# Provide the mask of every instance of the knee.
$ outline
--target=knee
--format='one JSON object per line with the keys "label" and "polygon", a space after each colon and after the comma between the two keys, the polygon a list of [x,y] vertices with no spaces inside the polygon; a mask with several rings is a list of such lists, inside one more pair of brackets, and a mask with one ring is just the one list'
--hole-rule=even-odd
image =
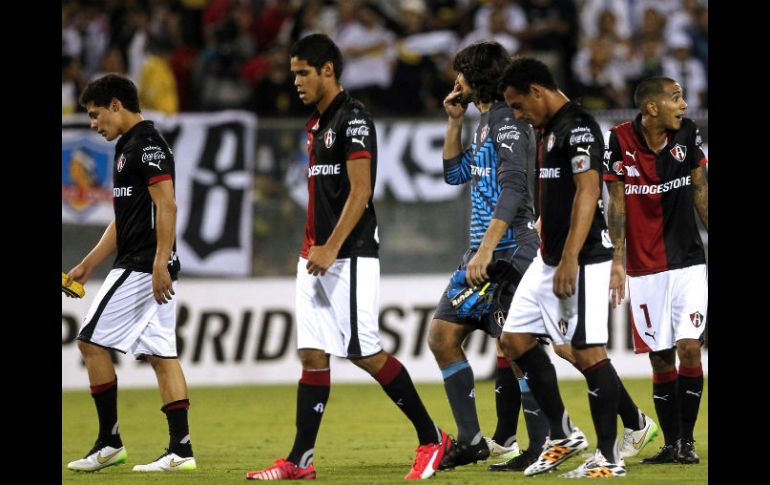
{"label": "knee", "polygon": [[692,339],[688,339],[678,342],[677,347],[677,352],[680,360],[680,364],[684,367],[693,368],[701,365],[701,356],[700,341]]}
{"label": "knee", "polygon": [[516,334],[505,332],[503,332],[500,338],[500,348],[509,360],[515,360],[521,357],[531,346],[528,348],[522,340],[521,337],[522,334]]}
{"label": "knee", "polygon": [[460,345],[454,345],[453,340],[446,332],[442,332],[438,326],[432,325],[428,334],[428,344],[430,349],[437,361],[441,361],[452,355],[454,349],[455,351]]}
{"label": "knee", "polygon": [[563,359],[571,363],[573,366],[576,365],[576,361],[575,357],[572,352],[571,346],[568,343],[563,345],[554,345],[553,349],[556,354]]}
{"label": "knee", "polygon": [[649,357],[653,372],[659,374],[670,372],[675,370],[675,360],[676,355],[673,349],[667,349],[667,350],[656,352],[650,352]]}
{"label": "knee", "polygon": [[322,369],[329,367],[328,355],[321,351],[315,351],[299,350],[299,357],[303,370]]}
{"label": "knee", "polygon": [[88,342],[80,340],[78,340],[77,345],[80,352],[84,359],[88,359],[99,355],[107,352],[107,350],[103,348]]}

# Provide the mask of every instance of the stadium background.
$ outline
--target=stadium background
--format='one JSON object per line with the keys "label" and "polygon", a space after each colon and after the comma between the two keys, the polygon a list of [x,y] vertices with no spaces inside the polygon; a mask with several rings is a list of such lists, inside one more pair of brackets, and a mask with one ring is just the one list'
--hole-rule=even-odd
{"label": "stadium background", "polygon": [[[708,151],[707,1],[651,0],[404,1],[366,3],[351,1],[90,1],[62,1],[62,269],[74,266],[98,240],[111,215],[111,161],[114,145],[88,131],[88,121],[73,101],[87,81],[105,72],[122,72],[138,82],[146,119],[155,120],[174,150],[177,165],[178,239],[182,270],[178,300],[180,357],[191,386],[295,382],[300,368],[294,349],[293,276],[304,227],[306,194],[304,124],[310,112],[296,101],[288,71],[287,45],[307,31],[324,31],[333,36],[346,52],[345,88],[367,101],[376,118],[380,154],[375,198],[380,228],[382,271],[381,321],[385,348],[403,360],[416,380],[440,382],[440,374],[424,340],[433,307],[467,245],[468,189],[447,186],[443,181],[440,158],[446,119],[439,101],[452,86],[451,58],[462,45],[483,38],[496,38],[513,53],[534,54],[552,65],[566,94],[592,109],[604,130],[635,115],[630,97],[637,80],[645,75],[664,74],[685,81],[688,115],[697,121]],[[104,264],[89,282],[85,301],[62,300],[62,389],[87,389],[87,377],[73,341],[81,319],[110,265]],[[647,358],[632,355],[625,305],[611,313],[611,356],[622,376],[649,376]],[[493,343],[474,334],[466,345],[478,378],[490,376],[494,368]],[[148,367],[116,354],[122,387],[152,387],[156,383]],[[341,360],[333,363],[335,381],[368,381],[369,377]],[[572,367],[555,358],[560,377],[580,377]],[[470,111],[465,134],[473,128],[477,114]],[[708,351],[704,352],[704,371],[708,373]]]}

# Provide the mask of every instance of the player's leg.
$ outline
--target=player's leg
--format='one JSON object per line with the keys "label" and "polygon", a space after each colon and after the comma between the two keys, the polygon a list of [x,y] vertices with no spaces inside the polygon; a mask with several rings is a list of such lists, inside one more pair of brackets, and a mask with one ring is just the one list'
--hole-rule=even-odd
{"label": "player's leg", "polygon": [[552,291],[553,269],[546,266],[538,255],[533,261],[527,270],[517,288],[505,323],[500,341],[501,347],[507,357],[515,363],[527,377],[528,385],[549,422],[550,438],[537,460],[525,470],[525,476],[544,472],[554,468],[564,461],[588,446],[585,437],[577,428],[573,429],[559,392],[555,369],[549,357],[538,343],[534,335],[550,335],[553,341],[564,344],[564,335],[560,333],[551,334],[551,329],[546,327],[545,318],[552,319],[549,312],[555,315],[560,305]]}
{"label": "player's leg", "polygon": [[70,462],[67,468],[77,471],[96,471],[109,466],[124,463],[128,456],[119,432],[117,401],[118,388],[116,372],[108,349],[113,348],[126,352],[126,344],[120,338],[127,327],[135,324],[135,319],[125,319],[126,310],[117,303],[136,288],[136,274],[132,277],[131,270],[111,270],[98,292],[82,323],[78,338],[78,346],[87,369],[91,394],[96,408],[99,425],[98,436],[92,448],[81,459]]}
{"label": "player's leg", "polygon": [[[331,303],[334,297],[326,292],[322,282],[329,280],[340,286],[341,295],[335,297],[344,302],[345,295],[349,297],[350,263],[337,260],[324,276],[309,275],[306,268],[307,260],[301,257],[297,264],[297,273],[295,299],[295,309],[297,325],[297,344],[299,357],[302,365],[302,372],[297,388],[295,423],[296,429],[294,442],[288,456],[276,459],[273,465],[264,469],[246,472],[246,478],[256,480],[278,480],[315,479],[316,473],[313,462],[315,442],[330,393],[330,377],[329,354],[347,356],[340,334],[338,318]],[[338,316],[344,320],[350,317]]]}
{"label": "player's leg", "polygon": [[610,261],[600,263],[580,265],[578,270],[576,294],[566,300],[562,300],[561,318],[566,318],[568,327],[567,334],[570,338],[577,367],[581,370],[587,382],[589,404],[593,422],[597,437],[597,451],[582,466],[562,476],[571,477],[580,477],[593,476],[600,471],[610,476],[625,476],[625,462],[620,458],[617,443],[617,419],[620,397],[620,380],[615,369],[606,352],[606,344],[608,340],[608,308],[607,291],[610,281]]}
{"label": "player's leg", "polygon": [[518,455],[506,461],[488,466],[489,471],[523,471],[536,461],[542,450],[550,431],[548,420],[533,395],[524,374],[515,363],[511,362],[510,366],[517,380],[517,384],[520,388],[521,402],[528,435],[528,447]]}
{"label": "player's leg", "polygon": [[165,414],[169,432],[169,445],[163,454],[151,463],[133,466],[133,471],[147,472],[186,471],[196,470],[197,466],[194,456],[191,441],[189,428],[188,413],[190,405],[185,377],[180,364],[177,358],[162,357],[155,355],[147,355],[146,357],[155,372],[163,404],[161,411]]}
{"label": "player's leg", "polygon": [[397,358],[383,351],[374,355],[362,358],[350,359],[354,364],[366,371],[381,385],[386,394],[411,422],[416,430],[419,443],[416,453],[416,457],[410,471],[406,476],[407,479],[426,479],[434,474],[449,446],[449,438],[432,420],[421,399],[407,370]]}
{"label": "player's leg", "polygon": [[497,352],[495,378],[495,401],[497,421],[495,431],[491,438],[486,438],[490,453],[490,458],[509,460],[520,454],[517,436],[519,412],[522,404],[520,386],[509,361],[504,355],[499,345],[499,340],[496,340],[496,348]]}
{"label": "player's leg", "polygon": [[[169,434],[169,445],[163,454],[151,463],[133,466],[133,471],[146,472],[171,472],[196,470],[197,466],[193,452],[190,435],[188,417],[190,404],[185,376],[177,356],[176,339],[176,298],[165,304],[158,304],[150,297],[147,314],[149,320],[130,351],[139,358],[148,359],[156,376],[163,405],[161,409],[167,419]],[[151,295],[151,275],[148,275],[148,294]]]}
{"label": "player's leg", "polygon": [[703,370],[701,360],[701,346],[706,324],[708,293],[707,271],[705,265],[696,265],[689,267],[671,271],[674,287],[672,291],[674,297],[672,305],[672,321],[675,326],[675,336],[679,365],[677,383],[677,390],[680,409],[680,426],[681,434],[677,454],[677,461],[686,464],[697,464],[701,460],[695,452],[693,430],[698,415],[704,383]]}
{"label": "player's leg", "polygon": [[[480,429],[475,402],[475,383],[473,371],[461,347],[462,343],[474,328],[469,325],[433,318],[429,329],[428,342],[431,350],[441,371],[445,389],[457,428],[457,439],[453,440],[451,448],[440,465],[440,469],[448,469],[486,459],[489,455],[489,449]],[[446,298],[443,294],[435,315],[441,315],[452,310]]]}
{"label": "player's leg", "polygon": [[664,444],[656,454],[641,460],[640,464],[653,464],[676,463],[677,444],[680,436],[680,429],[679,402],[677,386],[678,380],[678,374],[676,370],[676,354],[674,348],[648,353],[653,373],[652,380],[652,395],[657,417],[664,437]]}

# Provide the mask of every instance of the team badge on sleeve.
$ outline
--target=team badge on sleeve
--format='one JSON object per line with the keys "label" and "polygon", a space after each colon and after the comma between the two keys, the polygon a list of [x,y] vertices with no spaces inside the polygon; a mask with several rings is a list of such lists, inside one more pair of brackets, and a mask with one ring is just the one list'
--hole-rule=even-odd
{"label": "team badge on sleeve", "polygon": [[550,152],[554,145],[555,141],[555,137],[554,133],[550,133],[550,134],[547,140],[546,147],[546,152]]}
{"label": "team badge on sleeve", "polygon": [[685,161],[687,148],[680,144],[676,144],[670,151],[671,155],[678,161],[681,162]]}

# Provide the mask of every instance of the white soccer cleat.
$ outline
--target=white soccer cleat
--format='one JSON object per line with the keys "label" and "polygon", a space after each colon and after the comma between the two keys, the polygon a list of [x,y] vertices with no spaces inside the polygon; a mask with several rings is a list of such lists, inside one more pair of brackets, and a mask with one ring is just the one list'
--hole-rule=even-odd
{"label": "white soccer cleat", "polygon": [[71,470],[77,471],[94,472],[110,466],[125,463],[127,456],[127,452],[125,447],[114,448],[109,446],[100,446],[98,441],[91,450],[84,458],[70,462],[67,466]]}
{"label": "white soccer cleat", "polygon": [[547,439],[543,446],[543,450],[537,460],[524,470],[524,476],[530,476],[539,474],[553,469],[579,452],[587,448],[588,444],[587,439],[583,433],[575,426],[572,433],[567,438],[553,440]]}
{"label": "white soccer cleat", "polygon": [[645,421],[643,428],[635,431],[628,428],[624,428],[623,436],[618,448],[620,458],[632,457],[636,455],[650,442],[658,435],[658,426],[652,419],[645,415],[644,417]]}
{"label": "white soccer cleat", "polygon": [[494,459],[509,460],[520,455],[521,453],[518,443],[514,442],[508,447],[499,444],[491,438],[485,437],[490,453],[489,458]]}
{"label": "white soccer cleat", "polygon": [[197,468],[196,462],[194,457],[181,457],[167,450],[166,453],[154,461],[150,463],[142,465],[136,465],[133,467],[133,471],[143,472],[186,471],[196,470]]}
{"label": "white soccer cleat", "polygon": [[620,477],[626,476],[625,463],[621,457],[619,463],[610,463],[604,456],[598,448],[595,453],[589,457],[585,462],[576,469],[558,476],[565,478],[597,478]]}

